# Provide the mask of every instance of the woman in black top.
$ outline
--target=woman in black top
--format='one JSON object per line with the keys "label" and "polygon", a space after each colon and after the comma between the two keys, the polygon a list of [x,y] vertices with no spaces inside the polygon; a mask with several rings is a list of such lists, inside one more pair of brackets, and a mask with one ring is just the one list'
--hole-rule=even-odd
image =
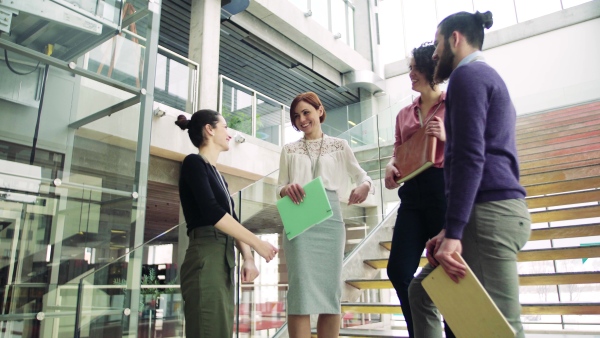
{"label": "woman in black top", "polygon": [[184,311],[186,322],[186,336],[203,338],[232,337],[233,333],[234,302],[233,271],[235,264],[233,244],[234,240],[244,259],[241,272],[242,281],[252,281],[259,275],[250,247],[269,262],[279,250],[269,243],[260,239],[240,224],[233,210],[233,202],[227,189],[227,184],[215,167],[220,152],[228,150],[231,137],[228,135],[226,122],[222,116],[213,110],[201,110],[192,115],[189,121],[182,114],[175,123],[183,130],[188,129],[190,140],[199,149],[199,154],[190,154],[183,160],[179,183],[180,200],[187,225],[187,231],[190,241],[181,270],[181,289],[184,302]]}

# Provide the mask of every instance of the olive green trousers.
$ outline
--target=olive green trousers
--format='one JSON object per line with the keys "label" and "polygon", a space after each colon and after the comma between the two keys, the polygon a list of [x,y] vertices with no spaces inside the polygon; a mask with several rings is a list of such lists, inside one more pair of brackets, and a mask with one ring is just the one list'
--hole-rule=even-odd
{"label": "olive green trousers", "polygon": [[189,236],[190,240],[186,255],[180,271],[182,296],[184,301],[185,329],[187,337],[202,338],[231,338],[233,334],[234,306],[234,280],[233,276],[235,264],[233,238],[221,232],[212,226],[205,226],[191,230]]}

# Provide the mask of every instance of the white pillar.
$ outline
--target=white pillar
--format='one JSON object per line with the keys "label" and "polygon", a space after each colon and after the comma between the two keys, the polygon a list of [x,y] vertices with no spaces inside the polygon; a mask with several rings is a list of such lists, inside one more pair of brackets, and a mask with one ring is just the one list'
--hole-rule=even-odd
{"label": "white pillar", "polygon": [[221,0],[192,0],[189,45],[189,58],[199,64],[199,69],[200,77],[198,95],[198,105],[199,109],[213,109],[219,111],[218,106],[218,77],[220,33],[220,20]]}

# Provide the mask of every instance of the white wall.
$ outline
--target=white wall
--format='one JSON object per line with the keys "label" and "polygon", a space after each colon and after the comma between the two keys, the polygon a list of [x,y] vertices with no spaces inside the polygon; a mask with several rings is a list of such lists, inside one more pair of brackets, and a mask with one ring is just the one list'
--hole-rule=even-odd
{"label": "white wall", "polygon": [[528,113],[600,99],[600,40],[597,35],[600,30],[600,18],[592,20],[491,49],[484,52],[486,59],[500,74],[507,84],[517,110],[518,114]]}
{"label": "white wall", "polygon": [[[483,51],[487,61],[499,72],[507,84],[518,114],[531,113],[600,99],[600,40],[597,35],[600,30],[600,17],[587,21],[498,46]],[[390,97],[390,102],[395,102],[410,93],[410,83],[407,73],[396,74],[386,79],[387,92]],[[492,33],[502,37],[503,30],[499,30]],[[399,69],[400,64],[396,63],[389,68]],[[545,20],[542,18],[531,21]]]}
{"label": "white wall", "polygon": [[[246,140],[243,144],[237,143],[232,139],[230,145],[230,150],[221,154],[218,161],[219,170],[228,174],[252,180],[256,180],[277,169],[279,165],[280,147],[244,134]],[[83,136],[134,150],[137,142],[138,130],[139,109],[141,105],[137,104],[111,115],[98,120],[81,128],[79,133]],[[181,162],[186,155],[198,152],[189,139],[187,131],[183,131],[174,124],[178,113],[161,105],[161,109],[170,111],[162,117],[153,116],[150,154]],[[77,117],[82,118],[99,110],[125,100],[132,95],[110,87],[104,86],[87,79],[82,79],[82,85],[80,91],[80,102]],[[236,132],[232,130],[230,132],[233,136]]]}

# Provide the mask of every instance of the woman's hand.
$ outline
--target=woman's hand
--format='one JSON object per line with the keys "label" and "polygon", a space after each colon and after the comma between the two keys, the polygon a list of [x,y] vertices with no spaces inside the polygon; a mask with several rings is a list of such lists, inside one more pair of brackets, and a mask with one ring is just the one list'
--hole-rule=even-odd
{"label": "woman's hand", "polygon": [[244,260],[244,262],[241,268],[241,278],[242,282],[252,282],[259,274],[259,272],[255,264],[253,259],[247,259],[249,260]]}
{"label": "woman's hand", "polygon": [[349,199],[348,205],[357,204],[361,203],[365,201],[370,190],[370,182],[366,181],[351,191]]}
{"label": "woman's hand", "polygon": [[303,201],[304,196],[305,198],[305,193],[301,185],[300,185],[296,183],[292,183],[285,186],[281,191],[281,197],[289,196],[294,203],[298,204]]}
{"label": "woman's hand", "polygon": [[271,261],[277,253],[278,249],[268,242],[263,240],[260,240],[253,248],[257,253],[265,259],[267,263]]}
{"label": "woman's hand", "polygon": [[439,264],[435,258],[434,257],[438,250],[441,243],[445,236],[445,229],[442,229],[439,234],[432,238],[427,241],[425,249],[426,249],[426,257],[430,265],[436,268]]}
{"label": "woman's hand", "polygon": [[434,116],[433,120],[428,123],[426,128],[426,134],[429,135],[434,136],[440,140],[440,141],[445,142],[446,140],[446,134],[443,119],[437,116]]}
{"label": "woman's hand", "polygon": [[396,167],[391,163],[390,163],[386,165],[385,178],[385,187],[388,189],[394,189],[399,187],[399,185],[397,181],[400,177],[400,173]]}

